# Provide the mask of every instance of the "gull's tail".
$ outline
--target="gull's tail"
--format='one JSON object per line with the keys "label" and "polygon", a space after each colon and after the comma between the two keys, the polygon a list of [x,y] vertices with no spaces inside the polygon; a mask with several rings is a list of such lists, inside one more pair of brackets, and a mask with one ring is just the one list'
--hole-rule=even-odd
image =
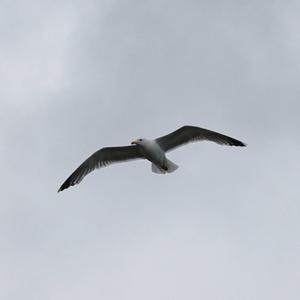
{"label": "gull's tail", "polygon": [[162,174],[171,173],[178,169],[178,165],[177,165],[171,161],[167,159],[166,158],[166,162],[164,167],[162,167],[153,163],[152,164],[152,172],[156,173],[157,174]]}

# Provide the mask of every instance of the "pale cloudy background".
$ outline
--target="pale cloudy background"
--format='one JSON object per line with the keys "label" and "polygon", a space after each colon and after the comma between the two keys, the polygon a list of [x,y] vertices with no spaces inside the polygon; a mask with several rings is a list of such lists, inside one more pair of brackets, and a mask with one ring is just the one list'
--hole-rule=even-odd
{"label": "pale cloudy background", "polygon": [[[134,300],[199,299],[217,300],[300,299],[300,244],[299,139],[300,11],[300,1],[177,1],[165,0],[143,1],[15,1],[2,0],[0,4],[0,102],[0,163],[1,167],[0,234],[0,298],[5,300],[126,299]],[[169,155],[181,167],[168,177],[151,174],[150,164],[143,161],[111,166],[90,175],[78,186],[57,194],[57,189],[70,173],[89,155],[102,146],[127,144],[135,137],[153,138],[171,131],[184,124],[198,125],[225,133],[249,143],[246,149],[223,147],[210,143],[198,143],[181,148]]]}

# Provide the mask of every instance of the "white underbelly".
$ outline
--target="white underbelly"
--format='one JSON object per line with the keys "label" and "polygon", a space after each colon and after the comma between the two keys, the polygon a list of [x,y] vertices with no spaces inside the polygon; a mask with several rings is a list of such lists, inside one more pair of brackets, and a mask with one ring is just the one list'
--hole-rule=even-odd
{"label": "white underbelly", "polygon": [[151,141],[151,144],[150,142],[145,145],[144,144],[145,157],[152,162],[160,165],[164,163],[165,159],[165,154],[163,150],[154,142]]}

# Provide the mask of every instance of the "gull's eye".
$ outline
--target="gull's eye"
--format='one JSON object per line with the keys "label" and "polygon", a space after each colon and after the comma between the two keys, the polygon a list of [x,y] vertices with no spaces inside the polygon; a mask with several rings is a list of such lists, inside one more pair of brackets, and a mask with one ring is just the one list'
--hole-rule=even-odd
{"label": "gull's eye", "polygon": [[139,139],[140,143],[142,140],[143,139]]}

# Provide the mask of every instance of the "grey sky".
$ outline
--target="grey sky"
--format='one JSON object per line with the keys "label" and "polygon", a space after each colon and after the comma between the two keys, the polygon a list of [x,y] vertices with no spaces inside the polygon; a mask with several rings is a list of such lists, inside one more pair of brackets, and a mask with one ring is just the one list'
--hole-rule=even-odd
{"label": "grey sky", "polygon": [[[92,299],[196,299],[221,300],[260,299],[300,299],[300,261],[299,142],[300,1],[112,1],[0,1],[0,77],[1,83],[0,137],[0,153],[2,192],[0,203],[0,298],[29,300]],[[114,165],[87,176],[80,185],[58,194],[57,189],[70,173],[90,154],[103,146],[128,144],[132,139],[142,137],[153,138],[169,132],[184,124],[203,126],[232,136],[248,143],[247,149],[223,147],[210,143],[192,144],[174,151],[168,156],[181,167],[174,173],[167,176],[154,175],[145,161]]]}

